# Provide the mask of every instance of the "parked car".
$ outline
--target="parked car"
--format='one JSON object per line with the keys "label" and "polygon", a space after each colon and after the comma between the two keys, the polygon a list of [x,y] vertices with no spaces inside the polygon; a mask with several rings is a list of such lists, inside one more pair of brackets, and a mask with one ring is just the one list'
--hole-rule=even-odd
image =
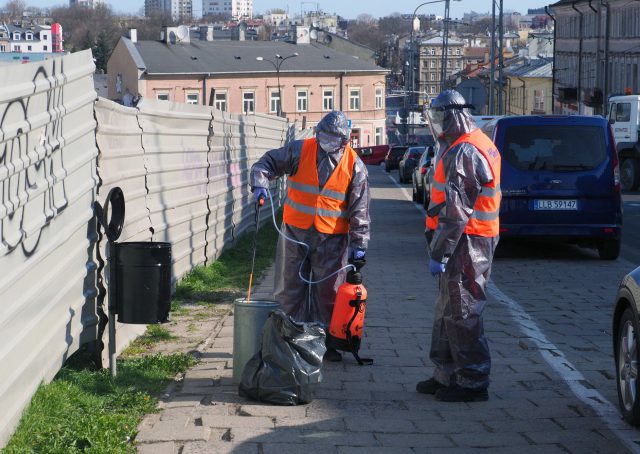
{"label": "parked car", "polygon": [[515,116],[499,118],[488,122],[482,129],[495,143],[502,156],[500,228],[500,236],[523,237],[559,238],[585,246],[596,246],[601,259],[617,259],[620,250],[622,219],[622,208],[619,164],[612,132],[606,119],[595,116],[551,116]]}
{"label": "parked car", "polygon": [[482,128],[485,124],[495,119],[502,118],[502,116],[492,115],[475,115],[477,116],[472,116],[472,117],[478,128]]}
{"label": "parked car", "polygon": [[389,145],[376,145],[374,146],[362,147],[354,149],[365,164],[378,165],[385,160],[385,158],[389,150]]}
{"label": "parked car", "polygon": [[399,161],[401,160],[405,152],[408,148],[408,146],[391,146],[384,160],[385,164],[385,171],[390,173],[390,171],[398,168]]}
{"label": "parked car", "polygon": [[613,328],[612,332],[613,348],[616,370],[616,376],[619,406],[623,417],[627,422],[635,426],[640,426],[640,391],[639,387],[640,381],[637,374],[638,369],[640,333],[639,328],[640,296],[640,266],[622,279],[618,289],[613,316]]}
{"label": "parked car", "polygon": [[413,201],[420,203],[423,203],[424,199],[424,176],[429,170],[432,164],[432,160],[434,155],[434,146],[428,146],[425,153],[422,154],[421,157],[412,174],[412,185],[413,189],[412,194]]}
{"label": "parked car", "polygon": [[401,183],[408,182],[411,180],[413,171],[425,150],[425,147],[419,146],[411,147],[406,150],[403,156],[398,165],[399,181]]}

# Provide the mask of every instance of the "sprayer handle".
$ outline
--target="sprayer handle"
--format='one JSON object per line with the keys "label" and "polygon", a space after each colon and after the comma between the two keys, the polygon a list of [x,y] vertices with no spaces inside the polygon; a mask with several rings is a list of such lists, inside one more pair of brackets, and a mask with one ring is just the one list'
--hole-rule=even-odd
{"label": "sprayer handle", "polygon": [[366,259],[365,258],[359,259],[350,258],[348,262],[356,268],[356,272],[357,271],[363,267],[364,267],[366,263]]}

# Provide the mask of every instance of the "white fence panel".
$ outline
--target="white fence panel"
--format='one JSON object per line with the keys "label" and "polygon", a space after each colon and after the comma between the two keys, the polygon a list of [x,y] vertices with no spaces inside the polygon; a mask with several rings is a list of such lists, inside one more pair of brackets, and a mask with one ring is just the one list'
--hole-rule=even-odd
{"label": "white fence panel", "polygon": [[95,227],[92,222],[92,208],[97,183],[93,104],[96,97],[92,76],[95,69],[90,50],[54,59],[30,64],[3,67],[0,73],[0,372],[0,447],[4,444],[19,420],[21,412],[42,380],[50,381],[65,359],[83,343],[95,339],[97,319],[95,311],[95,267],[93,249]]}
{"label": "white fence panel", "polygon": [[148,205],[150,212],[154,241],[164,241],[172,243],[173,276],[178,279],[197,265],[206,263],[206,239],[207,219],[209,212],[207,191],[208,175],[208,140],[211,117],[210,110],[202,106],[146,100],[140,103],[138,119],[143,132],[143,146],[147,171]]}
{"label": "white fence panel", "polygon": [[[147,205],[146,172],[142,142],[142,130],[138,123],[138,109],[128,108],[100,97],[95,105],[95,114],[97,122],[96,139],[100,153],[98,159],[98,172],[101,181],[98,190],[97,199],[104,208],[106,198],[110,190],[115,187],[121,187],[125,200],[125,220],[124,227],[118,242],[131,241],[151,241],[152,237],[150,215]],[[130,325],[118,323],[116,329],[116,353],[118,354],[134,339],[146,331],[146,325]],[[98,271],[102,277],[103,286],[108,286],[107,241],[104,231],[99,246],[100,255]],[[104,288],[105,294],[102,303],[97,309],[108,317],[108,297]],[[107,326],[101,326],[103,332],[99,334],[105,346],[109,344]],[[102,351],[103,364],[108,364],[108,348]]]}

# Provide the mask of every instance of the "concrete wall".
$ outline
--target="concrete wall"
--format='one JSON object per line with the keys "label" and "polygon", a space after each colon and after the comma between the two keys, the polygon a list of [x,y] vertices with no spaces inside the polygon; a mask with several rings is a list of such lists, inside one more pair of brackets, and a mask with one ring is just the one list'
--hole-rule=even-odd
{"label": "concrete wall", "polygon": [[[296,133],[285,119],[261,115],[237,116],[200,106],[145,100],[132,109],[95,96],[92,75],[95,68],[89,50],[36,64],[6,66],[0,73],[0,375],[0,447],[5,444],[39,383],[51,381],[66,358],[84,344],[100,339],[107,343],[105,325],[108,303],[105,295],[106,239],[97,235],[92,207],[96,200],[103,204],[110,189],[117,186],[123,190],[126,202],[125,227],[119,241],[167,241],[172,243],[172,277],[174,282],[195,266],[215,260],[226,246],[252,226],[254,209],[248,186],[248,169],[267,149],[280,147]],[[118,324],[118,352],[144,330],[144,326]],[[281,204],[283,187],[281,181],[273,186],[277,204]],[[263,210],[265,221],[270,210]]]}

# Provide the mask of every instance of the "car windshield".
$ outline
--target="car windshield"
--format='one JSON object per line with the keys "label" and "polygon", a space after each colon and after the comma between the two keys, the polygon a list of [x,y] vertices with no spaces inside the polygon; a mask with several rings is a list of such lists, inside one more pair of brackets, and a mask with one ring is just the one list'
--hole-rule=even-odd
{"label": "car windshield", "polygon": [[391,149],[390,154],[393,158],[394,157],[402,156],[407,149],[406,147],[395,147]]}
{"label": "car windshield", "polygon": [[606,158],[606,149],[605,140],[602,128],[597,126],[571,125],[517,125],[506,128],[504,145],[502,152],[503,158],[516,168],[529,171],[546,170],[565,171],[588,170],[596,167]]}
{"label": "car windshield", "polygon": [[420,147],[416,148],[413,148],[409,149],[409,157],[412,158],[416,158],[420,157],[423,153],[424,152],[424,148]]}

